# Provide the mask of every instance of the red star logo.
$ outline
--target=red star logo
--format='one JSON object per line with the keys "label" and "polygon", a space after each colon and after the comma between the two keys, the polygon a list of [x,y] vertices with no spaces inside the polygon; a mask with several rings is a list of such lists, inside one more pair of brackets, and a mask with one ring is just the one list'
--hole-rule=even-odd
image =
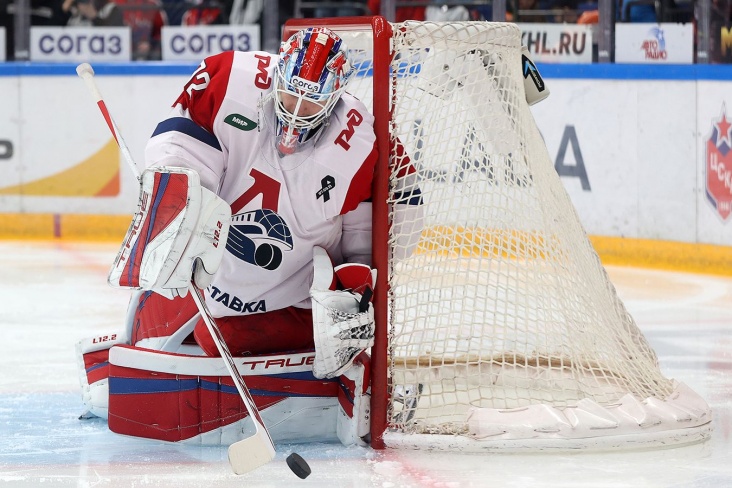
{"label": "red star logo", "polygon": [[730,137],[730,128],[732,125],[726,118],[726,114],[723,108],[722,116],[720,120],[715,124],[718,130],[719,138],[717,142],[718,147],[721,145],[722,141],[726,139],[728,146],[732,145],[732,141]]}

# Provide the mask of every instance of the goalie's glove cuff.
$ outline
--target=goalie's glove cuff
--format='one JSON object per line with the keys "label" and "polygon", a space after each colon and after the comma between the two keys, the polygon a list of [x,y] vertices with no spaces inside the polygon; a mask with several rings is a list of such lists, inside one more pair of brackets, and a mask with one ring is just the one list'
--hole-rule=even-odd
{"label": "goalie's glove cuff", "polygon": [[[345,264],[334,269],[330,258],[324,249],[317,247],[314,250],[314,280],[310,293],[312,301],[313,324],[315,348],[315,357],[313,365],[313,374],[318,378],[331,378],[338,376],[351,367],[354,359],[363,351],[373,345],[375,328],[373,307],[370,301],[377,271],[365,265],[359,264]],[[349,289],[335,289],[336,287]]]}

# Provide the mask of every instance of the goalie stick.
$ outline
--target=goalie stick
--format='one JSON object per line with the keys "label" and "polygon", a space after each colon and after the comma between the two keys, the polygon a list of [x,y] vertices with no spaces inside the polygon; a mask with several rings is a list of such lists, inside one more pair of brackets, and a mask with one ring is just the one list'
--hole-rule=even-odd
{"label": "goalie stick", "polygon": [[[262,419],[259,411],[241,375],[236,367],[232,356],[220,331],[203,298],[201,291],[190,280],[188,289],[207,327],[245,406],[247,411],[255,426],[255,433],[249,437],[231,444],[228,449],[229,462],[235,474],[243,474],[251,471],[271,461],[275,456],[275,448],[271,437]],[[141,181],[141,174],[128,148],[110,114],[99,90],[94,80],[94,71],[88,63],[77,65],[76,72],[85,82],[100,110],[128,165],[137,179]]]}

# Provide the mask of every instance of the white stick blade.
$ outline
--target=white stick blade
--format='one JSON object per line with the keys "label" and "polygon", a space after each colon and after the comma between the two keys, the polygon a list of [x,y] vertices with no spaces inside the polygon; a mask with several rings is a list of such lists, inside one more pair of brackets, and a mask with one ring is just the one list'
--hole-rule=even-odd
{"label": "white stick blade", "polygon": [[275,450],[265,431],[257,428],[257,432],[252,436],[237,442],[229,446],[228,455],[230,464],[235,474],[239,475],[249,472],[270,462],[275,456]]}

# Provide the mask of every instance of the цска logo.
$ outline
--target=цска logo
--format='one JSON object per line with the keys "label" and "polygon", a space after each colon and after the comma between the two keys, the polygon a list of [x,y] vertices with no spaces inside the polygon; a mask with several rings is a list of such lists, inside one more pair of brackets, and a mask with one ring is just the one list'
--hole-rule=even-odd
{"label": "\u0446\u0441\u043a\u0430 logo", "polygon": [[727,220],[732,210],[732,138],[730,134],[732,124],[726,117],[726,109],[723,103],[720,120],[713,121],[711,134],[706,142],[705,174],[706,188],[706,195],[708,200],[717,212],[723,221]]}
{"label": "\u0446\u0441\u043a\u0430 logo", "polygon": [[665,60],[668,55],[665,44],[665,35],[663,29],[657,27],[653,27],[648,31],[648,35],[653,39],[647,39],[643,41],[641,48],[645,53],[645,59],[650,60]]}

